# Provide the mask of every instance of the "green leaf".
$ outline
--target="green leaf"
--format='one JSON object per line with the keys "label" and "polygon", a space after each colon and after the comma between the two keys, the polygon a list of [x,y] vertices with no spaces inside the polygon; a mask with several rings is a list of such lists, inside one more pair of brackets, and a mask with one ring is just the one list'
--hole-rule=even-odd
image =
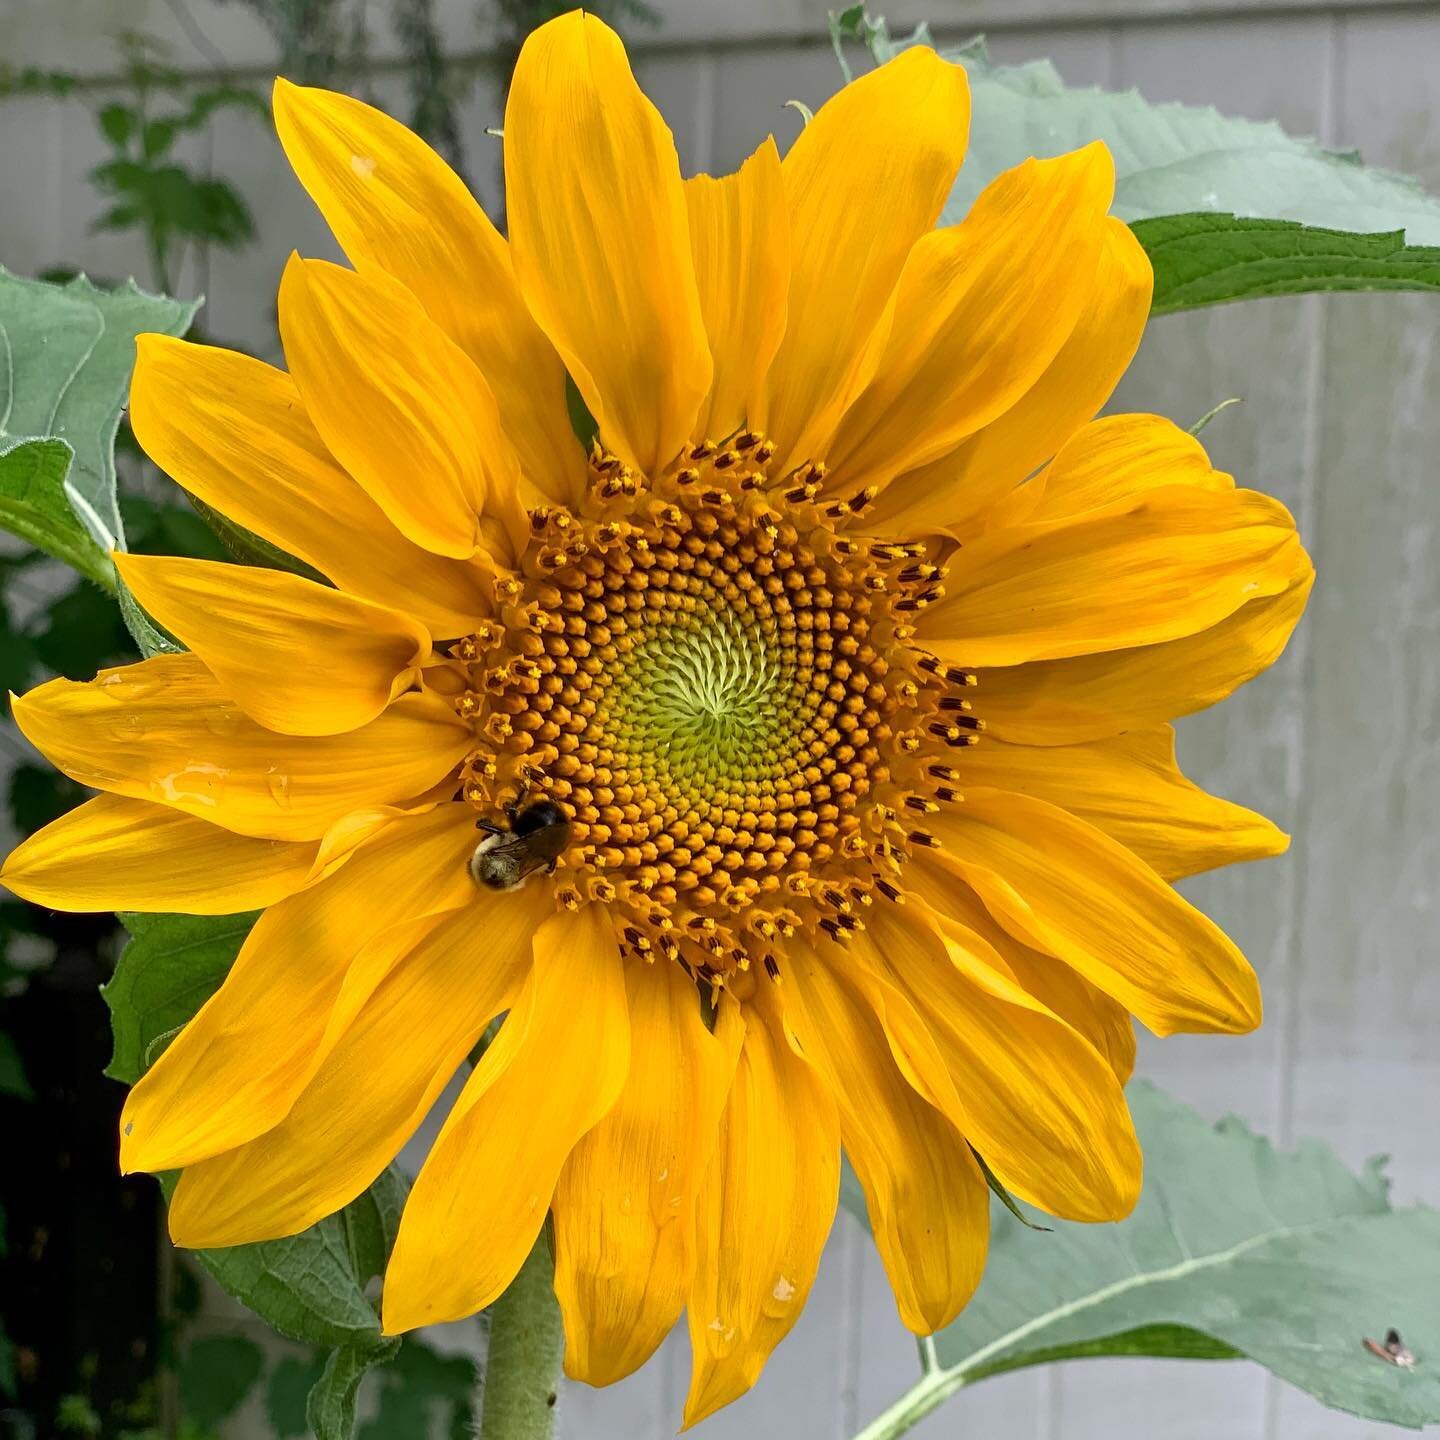
{"label": "green leaf", "polygon": [[103,107],[99,112],[98,121],[103,135],[114,146],[122,149],[127,145],[134,130],[136,112],[129,106],[119,103],[113,103]]}
{"label": "green leaf", "polygon": [[0,1095],[7,1095],[26,1100],[33,1100],[34,1093],[26,1076],[21,1058],[12,1038],[7,1032],[0,1030]]}
{"label": "green leaf", "polygon": [[257,915],[242,914],[216,917],[122,915],[120,919],[132,935],[117,964],[113,978],[100,991],[110,1010],[114,1047],[105,1075],[132,1085],[162,1051],[165,1041],[187,1022],[223,981]]}
{"label": "green leaf", "polygon": [[[934,1368],[912,1394],[925,1391],[930,1402],[987,1376],[1056,1359],[1119,1354],[1251,1359],[1333,1408],[1415,1429],[1440,1419],[1440,1370],[1417,1347],[1440,1331],[1440,1213],[1422,1208],[1393,1210],[1378,1163],[1353,1176],[1324,1145],[1309,1141],[1283,1154],[1232,1117],[1215,1126],[1147,1084],[1135,1083],[1128,1092],[1146,1159],[1145,1188],[1135,1213],[1121,1224],[1089,1226],[1056,1221],[1054,1235],[1036,1236],[996,1208],[986,1275],[977,1295],[957,1321],[934,1338]],[[1386,1365],[1363,1349],[1366,1336],[1381,1339],[1393,1326],[1418,1349],[1413,1371]]]}
{"label": "green leaf", "polygon": [[103,1432],[103,1422],[87,1397],[80,1394],[67,1394],[60,1398],[56,1411],[56,1426],[62,1434],[99,1438]]}
{"label": "green leaf", "polygon": [[[0,268],[0,523],[112,590],[115,583],[108,552],[125,546],[117,498],[113,453],[115,436],[133,365],[136,335],[147,330],[180,335],[188,326],[198,305],[146,294],[131,282],[107,292],[79,275],[63,286],[20,279]],[[67,521],[60,507],[62,494],[73,513]],[[24,441],[49,441],[45,446],[25,445]]]}
{"label": "green leaf", "polygon": [[306,1417],[315,1440],[350,1440],[355,1428],[357,1394],[361,1382],[372,1366],[384,1363],[393,1357],[400,1343],[397,1339],[388,1341],[382,1349],[363,1351],[345,1348],[334,1351],[327,1361],[321,1376],[310,1393],[306,1407]]}
{"label": "green leaf", "polygon": [[[1223,116],[1210,107],[1150,103],[1137,93],[1066,87],[1047,60],[1012,66],[995,65],[979,40],[941,53],[965,67],[971,86],[972,116],[968,154],[939,223],[952,224],[963,218],[981,189],[1000,173],[1031,156],[1051,157],[1100,139],[1111,149],[1118,175],[1113,213],[1130,222],[1156,265],[1154,312],[1163,313],[1231,300],[1332,290],[1429,290],[1440,288],[1440,251],[1426,247],[1440,246],[1440,201],[1408,177],[1363,165],[1356,153],[1328,150],[1313,140],[1289,136],[1277,124]],[[925,25],[904,39],[891,40],[885,25],[856,6],[831,19],[832,40],[848,76],[842,41],[860,41],[881,63],[908,46],[934,43]]]}
{"label": "green leaf", "polygon": [[[1223,116],[1211,107],[1149,103],[1136,91],[1110,92],[1094,87],[1066,87],[1048,60],[1010,66],[993,64],[982,41],[939,52],[965,68],[971,87],[972,117],[967,158],[940,222],[960,220],[982,188],[999,173],[1032,156],[1053,157],[1098,139],[1106,142],[1116,162],[1117,186],[1114,213],[1128,221],[1199,211],[1288,220],[1347,231],[1404,230],[1415,243],[1440,243],[1440,199],[1428,195],[1414,179],[1363,165],[1355,153],[1327,150],[1313,140],[1289,136],[1277,124]],[[914,44],[934,44],[925,25],[903,40],[891,41],[880,20],[865,39],[879,62]],[[857,38],[841,16],[837,40]]]}
{"label": "green leaf", "polygon": [[135,341],[138,334],[154,332],[178,337],[188,330],[201,301],[182,301],[144,292],[132,280],[112,290],[99,289],[81,274],[64,287],[65,295],[90,305],[101,317],[102,330],[84,365],[69,382],[57,405],[55,433],[70,441],[75,451],[75,462],[66,487],[72,504],[105,549],[124,548],[124,534],[116,492],[114,443],[135,360]]}
{"label": "green leaf", "polygon": [[408,1182],[396,1167],[390,1166],[368,1190],[335,1218],[340,1222],[351,1267],[362,1283],[382,1274],[395,1240],[408,1190]]}
{"label": "green leaf", "polygon": [[169,150],[174,141],[176,133],[176,124],[171,120],[161,118],[148,121],[145,125],[142,134],[142,153],[147,161],[157,158]]}
{"label": "green leaf", "polygon": [[1404,231],[1364,234],[1304,226],[1288,221],[1259,220],[1200,213],[1136,221],[1133,226],[1155,269],[1153,312],[1159,314],[1237,300],[1320,291],[1440,290],[1440,247],[1406,246]]}
{"label": "green leaf", "polygon": [[64,486],[74,452],[65,440],[41,438],[8,443],[0,438],[0,527],[58,559],[100,585],[112,590],[115,583],[114,568],[107,554],[95,542],[71,509]]}
{"label": "green leaf", "polygon": [[[377,1228],[376,1212],[387,1204],[374,1198],[377,1188],[403,1194],[405,1182],[393,1165],[374,1186],[344,1209],[293,1237],[193,1253],[223,1288],[289,1339],[387,1359],[393,1352],[393,1342],[381,1333],[379,1319],[366,1293],[367,1284],[380,1269],[356,1268],[355,1232]],[[173,1190],[174,1176],[166,1179],[167,1194]]]}
{"label": "green leaf", "polygon": [[186,1418],[206,1428],[214,1427],[238,1409],[260,1377],[263,1366],[263,1353],[254,1342],[242,1336],[230,1334],[204,1337],[189,1343],[181,1359],[177,1376]]}

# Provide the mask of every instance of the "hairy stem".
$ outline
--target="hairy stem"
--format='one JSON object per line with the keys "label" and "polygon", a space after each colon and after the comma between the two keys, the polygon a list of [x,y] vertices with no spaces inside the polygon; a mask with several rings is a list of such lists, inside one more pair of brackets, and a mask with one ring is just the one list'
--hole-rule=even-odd
{"label": "hairy stem", "polygon": [[554,1429],[563,1338],[560,1311],[553,1292],[553,1266],[543,1232],[518,1275],[491,1310],[489,1345],[482,1394],[480,1440],[550,1440]]}

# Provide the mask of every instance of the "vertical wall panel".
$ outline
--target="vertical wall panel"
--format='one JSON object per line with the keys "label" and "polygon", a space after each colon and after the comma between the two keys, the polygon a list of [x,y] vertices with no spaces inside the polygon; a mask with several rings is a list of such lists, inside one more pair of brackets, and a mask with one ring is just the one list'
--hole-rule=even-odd
{"label": "vertical wall panel", "polygon": [[62,101],[37,97],[11,100],[0,114],[0,132],[7,140],[0,152],[0,184],[4,184],[0,206],[0,265],[20,275],[34,274],[56,254],[60,238],[61,184],[60,161],[63,148]]}
{"label": "vertical wall panel", "polygon": [[[1301,964],[1295,994],[1295,1074],[1285,1128],[1297,1135],[1322,1133],[1355,1165],[1376,1152],[1389,1152],[1399,1200],[1440,1195],[1440,1155],[1431,1100],[1440,1090],[1440,969],[1437,965],[1436,909],[1440,902],[1440,496],[1433,465],[1440,433],[1434,400],[1440,389],[1440,307],[1432,297],[1339,297],[1329,304],[1319,455],[1318,569],[1308,704],[1311,754],[1304,816],[1309,858],[1299,922]],[[1360,147],[1368,160],[1415,173],[1433,190],[1440,185],[1440,127],[1437,116],[1440,15],[1347,19],[1338,25],[1337,135]],[[1284,1391],[1275,1398],[1276,1435],[1287,1440],[1345,1440],[1382,1433]],[[1377,1314],[1356,1317],[1357,1331],[1388,1323]]]}
{"label": "vertical wall panel", "polygon": [[[1162,412],[1186,427],[1220,400],[1235,396],[1244,402],[1218,416],[1203,437],[1216,463],[1245,484],[1284,499],[1306,532],[1313,513],[1314,370],[1319,333],[1319,301],[1295,298],[1156,320],[1112,408]],[[1257,1034],[1237,1039],[1183,1037],[1142,1044],[1139,1070],[1211,1116],[1233,1110],[1273,1134],[1285,1088],[1287,1012],[1293,1004],[1294,906],[1307,856],[1303,836],[1287,856],[1194,879],[1184,887],[1188,897],[1223,924],[1255,963],[1266,991],[1267,1021]],[[1302,18],[1291,21],[1228,21],[1119,30],[1115,84],[1137,87],[1149,100],[1204,104],[1256,119],[1275,117],[1298,134],[1323,131],[1330,71],[1327,23]],[[1267,1378],[1246,1366],[1115,1362],[1061,1367],[1057,1378],[1058,1437],[1081,1440],[1102,1425],[1135,1440],[1161,1432],[1177,1440],[1207,1440],[1216,1435],[1256,1440],[1264,1434]],[[1208,788],[1257,808],[1294,832],[1304,780],[1303,692],[1306,633],[1304,627],[1279,665],[1223,705],[1180,723],[1179,750],[1188,773]]]}

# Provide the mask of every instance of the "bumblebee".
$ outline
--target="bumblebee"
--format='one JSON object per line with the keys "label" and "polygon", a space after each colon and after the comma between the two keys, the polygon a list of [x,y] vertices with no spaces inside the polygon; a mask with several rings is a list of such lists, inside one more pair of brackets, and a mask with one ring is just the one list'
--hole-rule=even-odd
{"label": "bumblebee", "polygon": [[523,794],[504,808],[508,826],[484,819],[477,821],[477,828],[486,832],[471,856],[468,869],[476,884],[483,888],[504,892],[518,890],[534,872],[543,867],[548,875],[554,872],[558,859],[569,843],[571,831],[570,822],[558,805],[546,798],[527,805]]}

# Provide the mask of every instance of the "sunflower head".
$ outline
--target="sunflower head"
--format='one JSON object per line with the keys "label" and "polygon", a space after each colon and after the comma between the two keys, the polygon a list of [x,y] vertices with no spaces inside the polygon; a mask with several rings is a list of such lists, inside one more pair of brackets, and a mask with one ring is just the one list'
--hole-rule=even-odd
{"label": "sunflower head", "polygon": [[877,895],[898,900],[902,856],[912,843],[934,843],[920,826],[957,774],[941,757],[973,742],[983,726],[965,693],[976,677],[911,647],[918,611],[943,594],[944,566],[926,559],[930,545],[846,535],[874,494],[825,500],[823,463],[809,463],[782,477],[769,473],[776,446],[754,430],[688,446],[654,478],[597,448],[590,458],[588,490],[577,507],[537,506],[517,572],[495,582],[501,622],[484,625],[452,646],[458,712],[472,721],[479,744],[463,768],[465,798],[485,816],[542,792],[567,819],[569,844],[558,858],[557,902],[569,910],[593,903],[608,907],[623,953],[638,960],[677,962],[712,988],[739,983],[754,964],[777,976],[783,942],[800,931],[844,943]]}
{"label": "sunflower head", "polygon": [[[153,335],[141,340],[131,419],[148,454],[193,496],[301,560],[322,578],[179,559],[116,557],[135,597],[189,648],[17,700],[17,721],[46,756],[99,795],[16,850],[4,877],[22,895],[59,908],[218,913],[263,909],[226,982],[130,1092],[121,1129],[126,1169],[183,1169],[169,1217],[178,1244],[212,1247],[293,1234],[354,1199],[386,1167],[498,1014],[507,1017],[460,1093],[411,1191],[384,1286],[388,1330],[468,1315],[505,1291],[551,1213],[570,1374],[600,1384],[632,1372],[687,1312],[695,1359],[689,1422],[742,1394],[801,1311],[835,1212],[841,1145],[854,1165],[903,1322],[926,1334],[956,1316],[984,1267],[990,1173],[1018,1196],[1063,1217],[1114,1219],[1135,1203],[1141,1163],[1121,1088],[1134,1060],[1132,1014],[1156,1031],[1245,1031],[1259,1022],[1258,983],[1243,957],[1169,882],[1286,845],[1269,821],[1197,789],[1176,768],[1170,720],[1220,699],[1277,658],[1304,607],[1312,571],[1285,509],[1213,469],[1199,442],[1154,415],[1095,417],[1135,352],[1150,300],[1150,268],[1129,229],[1109,216],[1114,166],[1099,144],[1002,173],[958,225],[933,229],[963,155],[969,109],[964,72],[917,47],[841,91],[781,156],[769,139],[732,176],[682,179],[672,139],[603,23],[576,12],[537,30],[519,58],[505,119],[508,240],[436,155],[402,127],[353,99],[276,83],[279,136],[354,267],[291,259],[279,295],[286,368]],[[566,394],[573,386],[597,425],[588,450],[574,439]]]}

